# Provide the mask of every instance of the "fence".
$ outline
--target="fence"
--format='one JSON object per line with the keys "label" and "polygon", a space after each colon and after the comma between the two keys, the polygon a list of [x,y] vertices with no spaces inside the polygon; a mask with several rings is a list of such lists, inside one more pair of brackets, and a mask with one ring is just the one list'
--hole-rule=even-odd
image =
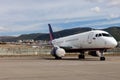
{"label": "fence", "polygon": [[115,54],[120,55],[120,48],[113,48],[115,49],[111,49],[107,50],[107,54],[111,54],[115,55],[117,55]]}
{"label": "fence", "polygon": [[50,49],[38,48],[0,48],[0,55],[36,55],[45,54],[49,54],[50,53]]}
{"label": "fence", "polygon": [[[0,55],[37,55],[46,54],[50,54],[51,49],[49,48],[39,48],[25,47],[13,47],[15,48],[11,47],[0,47]],[[111,49],[106,52],[106,54],[114,54],[112,55],[116,54],[120,54],[120,48],[114,48],[116,49]]]}

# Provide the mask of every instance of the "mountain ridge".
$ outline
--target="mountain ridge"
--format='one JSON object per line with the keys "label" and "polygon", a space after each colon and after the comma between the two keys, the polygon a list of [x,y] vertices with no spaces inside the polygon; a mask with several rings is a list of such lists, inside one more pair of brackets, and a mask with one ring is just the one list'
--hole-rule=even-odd
{"label": "mountain ridge", "polygon": [[[23,34],[17,37],[11,37],[13,36],[7,37],[0,37],[0,41],[9,42],[10,41],[11,43],[11,41],[26,40],[32,39],[35,40],[45,40],[49,41],[49,33],[34,33],[30,34]],[[71,35],[80,33],[92,30],[95,30],[92,28],[88,27],[84,27],[80,28],[82,27],[76,27],[78,28],[67,29],[55,32],[54,33],[55,38],[57,38]],[[103,29],[99,29],[102,30],[109,32],[117,41],[120,41],[120,27],[114,26],[112,27],[105,28]]]}

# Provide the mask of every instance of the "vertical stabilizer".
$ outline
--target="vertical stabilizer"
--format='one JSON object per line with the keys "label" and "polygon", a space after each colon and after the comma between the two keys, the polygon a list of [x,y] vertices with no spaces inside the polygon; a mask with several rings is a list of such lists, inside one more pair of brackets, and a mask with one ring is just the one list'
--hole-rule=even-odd
{"label": "vertical stabilizer", "polygon": [[50,37],[51,42],[54,38],[53,32],[52,28],[50,24],[48,24],[49,27]]}

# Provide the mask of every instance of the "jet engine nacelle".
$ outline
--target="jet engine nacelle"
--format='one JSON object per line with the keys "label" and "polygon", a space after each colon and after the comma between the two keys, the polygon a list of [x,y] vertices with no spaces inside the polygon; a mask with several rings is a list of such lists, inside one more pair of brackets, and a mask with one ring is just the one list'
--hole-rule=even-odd
{"label": "jet engine nacelle", "polygon": [[66,54],[64,49],[58,47],[54,47],[51,52],[51,55],[55,57],[60,57],[60,58],[64,56],[66,55],[64,54]]}

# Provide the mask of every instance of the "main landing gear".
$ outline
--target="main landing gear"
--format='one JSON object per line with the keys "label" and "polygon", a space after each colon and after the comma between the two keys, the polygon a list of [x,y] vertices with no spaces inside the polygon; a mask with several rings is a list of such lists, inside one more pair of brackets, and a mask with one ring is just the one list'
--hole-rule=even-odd
{"label": "main landing gear", "polygon": [[84,51],[83,53],[82,51],[78,57],[80,59],[85,59]]}
{"label": "main landing gear", "polygon": [[61,60],[63,58],[61,57],[57,57],[56,55],[55,59],[57,60]]}

